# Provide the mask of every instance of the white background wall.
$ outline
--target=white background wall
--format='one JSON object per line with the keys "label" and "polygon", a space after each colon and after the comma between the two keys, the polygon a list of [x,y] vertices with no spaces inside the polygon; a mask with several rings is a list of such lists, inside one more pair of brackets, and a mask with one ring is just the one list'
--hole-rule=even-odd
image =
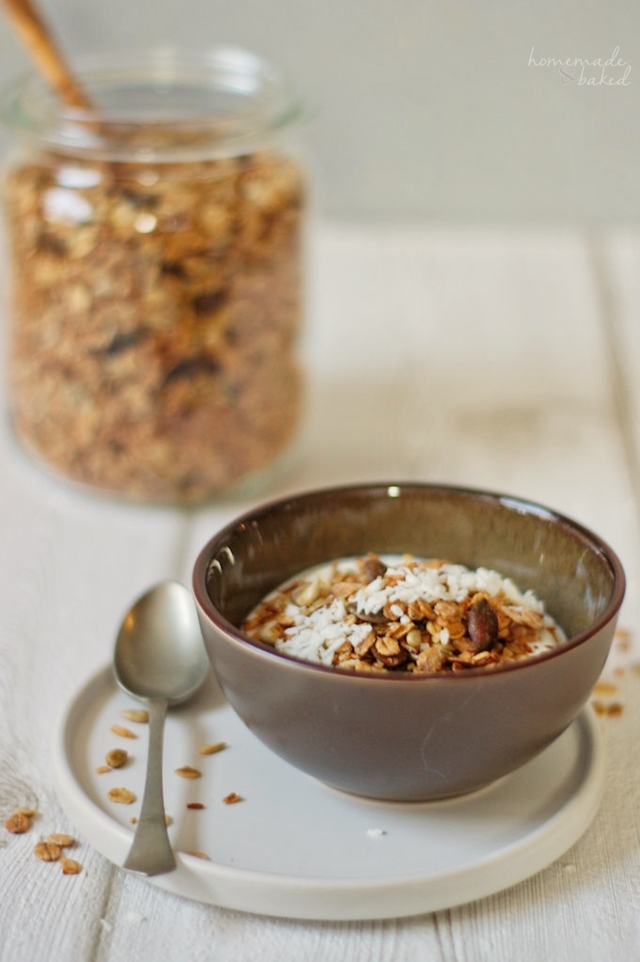
{"label": "white background wall", "polygon": [[[640,6],[636,0],[381,0],[91,0],[42,0],[42,6],[72,58],[80,52],[173,44],[202,49],[221,41],[244,45],[286,66],[318,113],[307,139],[317,170],[322,208],[333,217],[497,223],[640,223]],[[558,68],[527,65],[534,47],[534,58],[606,60],[617,46],[629,70],[624,85],[578,85],[579,67],[565,84]],[[0,27],[0,84],[27,65],[26,57],[4,23]],[[611,79],[623,79],[627,67],[607,68]],[[588,66],[584,76],[599,79],[600,69]]]}

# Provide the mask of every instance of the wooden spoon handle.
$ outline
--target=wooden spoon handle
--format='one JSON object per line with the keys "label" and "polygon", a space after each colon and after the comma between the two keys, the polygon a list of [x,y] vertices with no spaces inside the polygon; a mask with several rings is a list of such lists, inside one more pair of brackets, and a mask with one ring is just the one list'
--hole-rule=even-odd
{"label": "wooden spoon handle", "polygon": [[73,75],[56,45],[49,30],[40,16],[33,7],[30,0],[2,0],[7,14],[15,30],[30,53],[41,73],[58,94],[62,101],[69,107],[89,110],[93,109],[93,105]]}

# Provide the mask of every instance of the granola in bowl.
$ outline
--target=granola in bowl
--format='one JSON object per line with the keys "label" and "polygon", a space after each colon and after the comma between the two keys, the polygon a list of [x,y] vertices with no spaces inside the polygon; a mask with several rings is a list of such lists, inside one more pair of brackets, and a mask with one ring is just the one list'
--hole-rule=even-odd
{"label": "granola in bowl", "polygon": [[254,639],[271,644],[279,652],[316,663],[363,672],[458,672],[473,668],[489,668],[530,657],[553,649],[567,638],[532,591],[521,592],[514,582],[487,568],[471,569],[437,559],[421,560],[409,555],[394,557],[372,555],[338,560],[305,572],[269,594],[246,618],[241,629]]}

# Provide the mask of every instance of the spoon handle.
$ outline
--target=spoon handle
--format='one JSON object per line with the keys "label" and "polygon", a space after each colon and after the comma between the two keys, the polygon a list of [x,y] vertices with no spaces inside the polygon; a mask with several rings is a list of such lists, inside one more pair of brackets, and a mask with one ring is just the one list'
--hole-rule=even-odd
{"label": "spoon handle", "polygon": [[45,22],[30,0],[3,0],[4,9],[15,31],[30,53],[37,67],[46,80],[56,91],[62,100],[68,107],[90,110],[94,106],[72,73]]}
{"label": "spoon handle", "polygon": [[146,777],[142,805],[138,824],[130,852],[124,864],[124,868],[148,876],[158,875],[173,870],[176,866],[175,860],[168,837],[163,800],[162,763],[164,724],[168,703],[165,699],[151,699],[148,704],[149,710],[149,739]]}

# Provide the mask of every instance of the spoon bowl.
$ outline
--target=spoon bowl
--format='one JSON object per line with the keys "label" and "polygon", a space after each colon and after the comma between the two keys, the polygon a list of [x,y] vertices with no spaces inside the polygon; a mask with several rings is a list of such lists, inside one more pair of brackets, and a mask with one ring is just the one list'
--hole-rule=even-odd
{"label": "spoon bowl", "polygon": [[182,584],[174,581],[165,581],[155,586],[137,600],[123,619],[116,641],[114,653],[114,673],[119,686],[130,695],[149,706],[149,740],[146,779],[140,815],[133,843],[123,867],[148,876],[165,873],[175,868],[175,860],[168,836],[164,809],[162,775],[162,754],[164,719],[168,708],[186,701],[201,687],[210,669],[192,596]]}
{"label": "spoon bowl", "polygon": [[165,698],[171,707],[188,700],[201,686],[209,666],[192,596],[182,584],[174,581],[163,581],[139,598],[124,618],[117,637],[114,656],[114,668],[118,684],[136,699]]}

